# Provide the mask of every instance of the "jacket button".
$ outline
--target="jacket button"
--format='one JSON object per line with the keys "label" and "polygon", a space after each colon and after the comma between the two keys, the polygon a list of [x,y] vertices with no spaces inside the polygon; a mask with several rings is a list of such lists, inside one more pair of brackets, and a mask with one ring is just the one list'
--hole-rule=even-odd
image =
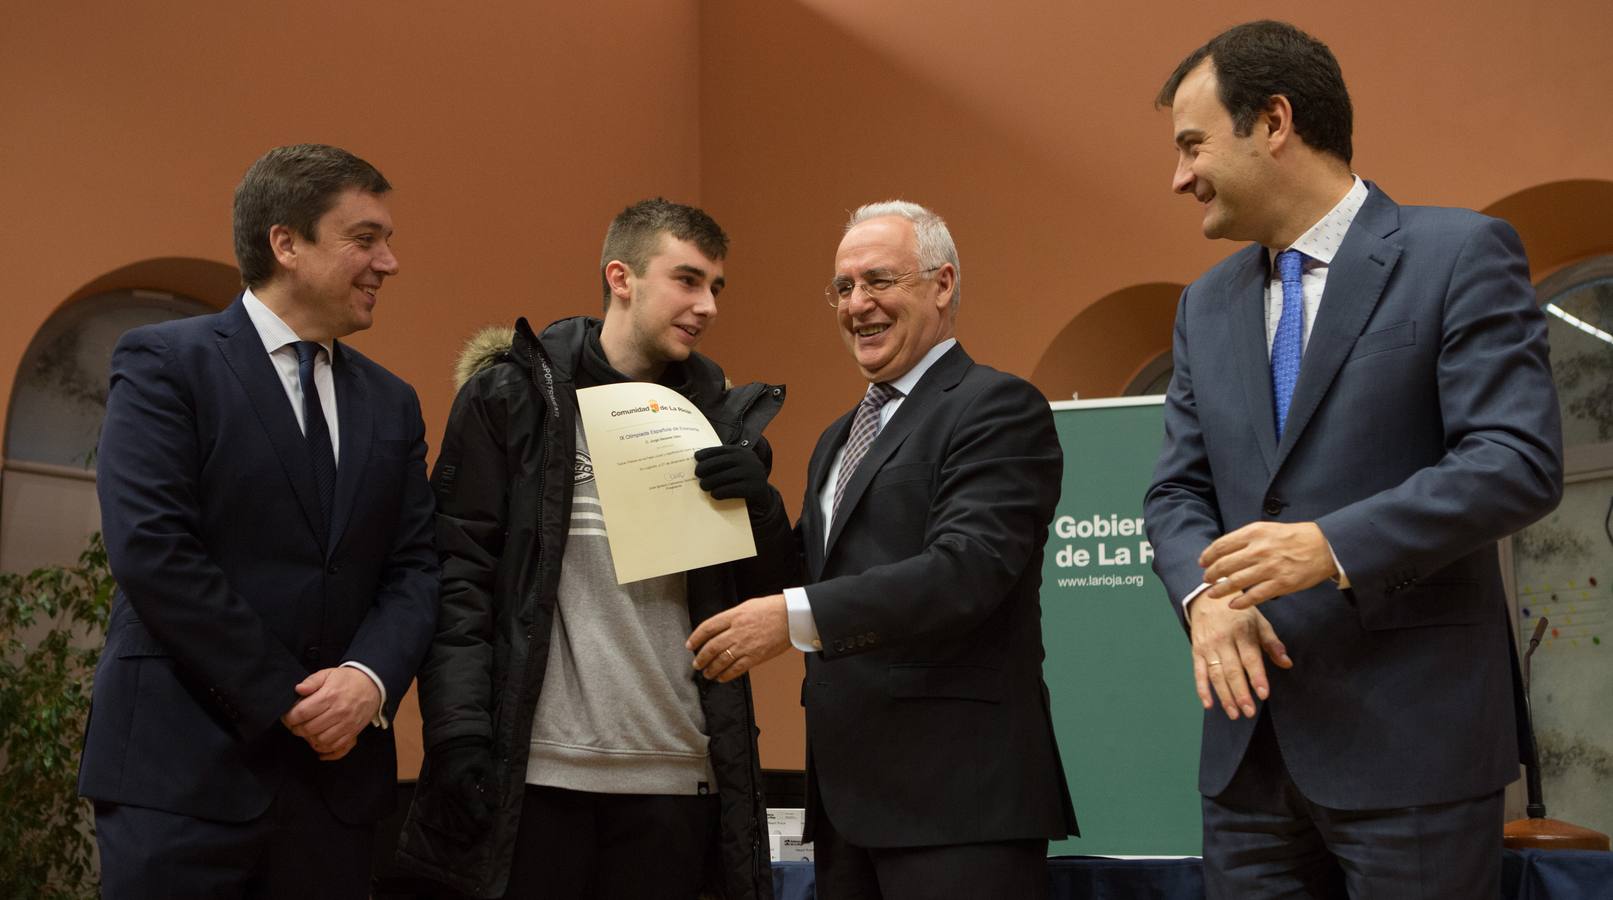
{"label": "jacket button", "polygon": [[743,447],[747,447],[750,445],[750,441],[747,439],[740,439],[739,446]]}
{"label": "jacket button", "polygon": [[339,571],[339,566],[333,562],[328,565],[326,570],[328,575],[336,575]]}
{"label": "jacket button", "polygon": [[1269,516],[1275,516],[1281,513],[1285,505],[1278,497],[1270,496],[1265,499],[1263,509],[1264,513]]}
{"label": "jacket button", "polygon": [[320,651],[318,647],[312,646],[306,648],[303,655],[305,660],[309,663],[316,662],[320,659]]}

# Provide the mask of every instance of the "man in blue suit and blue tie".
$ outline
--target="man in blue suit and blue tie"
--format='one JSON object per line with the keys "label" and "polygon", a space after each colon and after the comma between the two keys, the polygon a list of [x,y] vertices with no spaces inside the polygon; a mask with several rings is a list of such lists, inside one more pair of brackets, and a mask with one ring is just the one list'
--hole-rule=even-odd
{"label": "man in blue suit and blue tie", "polygon": [[371,837],[394,797],[395,753],[389,723],[432,637],[437,609],[437,574],[422,417],[414,390],[337,339],[370,326],[382,281],[397,272],[385,178],[369,163],[333,146],[304,145],[272,149],[249,169],[235,195],[235,248],[246,289],[224,312],[134,329],[115,348],[97,471],[104,535],[118,591],[96,680],[79,790],[95,802],[104,898],[359,898],[368,896]]}
{"label": "man in blue suit and blue tie", "polygon": [[1189,634],[1199,697],[1206,709],[1200,767],[1207,886],[1210,897],[1499,897],[1503,787],[1518,776],[1521,744],[1515,657],[1496,543],[1553,509],[1561,493],[1561,428],[1542,321],[1518,236],[1506,223],[1465,210],[1401,206],[1350,170],[1352,109],[1337,62],[1324,44],[1284,23],[1256,22],[1230,29],[1182,60],[1157,99],[1171,110],[1178,159],[1173,187],[1202,204],[1205,237],[1252,242],[1185,289],[1177,313],[1164,446],[1145,505],[1156,568]]}

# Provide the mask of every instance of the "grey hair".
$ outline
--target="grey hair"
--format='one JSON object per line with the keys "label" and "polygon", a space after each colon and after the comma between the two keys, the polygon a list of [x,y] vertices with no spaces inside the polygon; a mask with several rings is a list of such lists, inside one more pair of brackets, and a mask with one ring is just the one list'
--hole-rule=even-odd
{"label": "grey hair", "polygon": [[852,213],[845,227],[845,232],[870,219],[889,216],[901,217],[911,222],[915,230],[919,264],[922,269],[937,268],[950,263],[955,271],[950,309],[956,314],[961,300],[961,267],[954,241],[943,219],[931,210],[918,204],[901,200],[889,200],[863,205]]}

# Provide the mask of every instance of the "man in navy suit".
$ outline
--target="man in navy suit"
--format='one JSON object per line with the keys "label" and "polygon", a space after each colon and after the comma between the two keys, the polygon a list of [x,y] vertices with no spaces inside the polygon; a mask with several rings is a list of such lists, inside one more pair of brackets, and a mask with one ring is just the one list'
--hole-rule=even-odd
{"label": "man in navy suit", "polygon": [[1156,102],[1171,109],[1178,158],[1173,187],[1201,203],[1205,236],[1252,242],[1186,288],[1178,305],[1164,447],[1145,504],[1156,569],[1191,637],[1194,670],[1205,713],[1200,773],[1207,886],[1212,897],[1496,897],[1500,889],[1502,788],[1519,775],[1516,663],[1495,542],[1551,511],[1561,494],[1561,435],[1543,323],[1518,237],[1506,223],[1464,210],[1401,206],[1351,172],[1351,106],[1337,62],[1325,45],[1285,23],[1257,22],[1230,29],[1187,57],[1168,79]]}
{"label": "man in navy suit", "polygon": [[1048,895],[1047,844],[1077,830],[1053,731],[1042,671],[1040,588],[1043,549],[1060,490],[1063,459],[1047,400],[1024,380],[973,361],[953,335],[961,297],[961,270],[954,242],[942,218],[917,204],[895,201],[859,207],[846,226],[826,295],[843,341],[868,386],[860,403],[825,429],[809,462],[807,494],[797,529],[804,557],[806,586],[751,600],[702,622],[688,642],[705,676],[727,681],[793,645],[806,653],[807,838],[813,840],[819,898],[1042,897]]}
{"label": "man in navy suit", "polygon": [[394,800],[395,754],[389,722],[429,643],[437,611],[437,565],[431,537],[433,505],[425,474],[424,428],[416,395],[408,385],[336,339],[369,327],[382,281],[397,272],[385,178],[367,162],[333,146],[305,145],[273,149],[251,166],[235,193],[234,246],[247,290],[222,313],[138,328],[123,336],[115,350],[97,473],[105,539],[118,590],[97,676],[80,777],[80,792],[95,802],[105,898],[259,897],[367,897],[371,836]]}

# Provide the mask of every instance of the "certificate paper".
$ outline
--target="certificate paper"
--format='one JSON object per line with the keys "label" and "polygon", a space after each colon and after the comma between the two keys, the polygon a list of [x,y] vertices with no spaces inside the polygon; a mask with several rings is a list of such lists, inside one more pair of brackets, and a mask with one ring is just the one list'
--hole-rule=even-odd
{"label": "certificate paper", "polygon": [[707,420],[686,397],[657,384],[630,382],[580,389],[576,393],[617,578],[620,584],[754,556],[756,552],[744,499],[715,500],[700,488],[694,473],[694,450],[722,443]]}

